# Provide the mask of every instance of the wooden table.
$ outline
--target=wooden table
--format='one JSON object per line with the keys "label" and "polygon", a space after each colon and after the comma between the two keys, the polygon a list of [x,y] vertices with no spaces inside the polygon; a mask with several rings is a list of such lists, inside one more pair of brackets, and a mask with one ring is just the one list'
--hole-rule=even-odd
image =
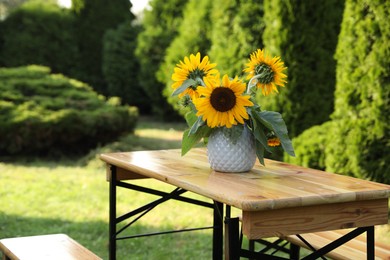
{"label": "wooden table", "polygon": [[[107,179],[110,183],[110,258],[115,260],[116,240],[116,226],[118,222],[115,205],[116,186],[127,186],[121,180],[144,178],[152,178],[172,185],[182,190],[197,193],[214,201],[214,248],[213,259],[222,259],[221,232],[219,228],[222,224],[222,220],[217,218],[224,215],[226,226],[226,258],[237,259],[246,251],[237,247],[239,243],[239,232],[238,217],[230,217],[230,206],[240,209],[242,213],[242,233],[251,240],[261,238],[356,227],[371,227],[367,232],[369,247],[373,247],[373,226],[388,223],[388,199],[390,195],[390,186],[345,176],[292,165],[286,163],[269,160],[265,160],[265,167],[257,163],[251,171],[246,173],[222,173],[213,171],[210,167],[207,158],[206,150],[202,148],[192,149],[185,157],[180,157],[180,150],[170,150],[148,151],[102,154],[100,158],[107,163]],[[180,194],[169,195],[177,199]],[[223,215],[223,205],[227,207]],[[369,249],[369,254],[373,254],[373,249]]]}

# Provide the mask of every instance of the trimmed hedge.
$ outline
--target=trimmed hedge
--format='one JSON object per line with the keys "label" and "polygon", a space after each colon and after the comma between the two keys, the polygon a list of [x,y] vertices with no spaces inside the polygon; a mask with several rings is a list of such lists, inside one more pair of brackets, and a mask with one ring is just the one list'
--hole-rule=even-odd
{"label": "trimmed hedge", "polygon": [[133,107],[119,106],[119,98],[114,98],[107,100],[102,96],[97,95],[90,87],[83,83],[57,74],[50,74],[50,68],[35,65],[26,67],[8,68],[0,68],[0,155],[21,154],[41,154],[46,155],[54,151],[59,151],[63,153],[75,153],[84,152],[100,144],[117,139],[119,135],[134,130],[138,116],[137,109]]}

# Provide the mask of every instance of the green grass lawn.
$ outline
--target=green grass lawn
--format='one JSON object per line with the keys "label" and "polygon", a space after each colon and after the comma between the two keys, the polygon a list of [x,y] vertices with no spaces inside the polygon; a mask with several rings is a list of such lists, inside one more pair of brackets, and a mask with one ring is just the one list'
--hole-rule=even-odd
{"label": "green grass lawn", "polygon": [[[135,134],[125,136],[116,142],[99,148],[82,158],[73,159],[61,158],[57,160],[51,159],[25,158],[0,160],[0,238],[58,233],[66,233],[104,259],[108,259],[108,184],[105,180],[105,171],[103,163],[96,157],[101,152],[153,149],[179,148],[184,124],[163,124],[143,119],[139,124]],[[211,259],[212,247],[211,230],[193,232],[118,241],[118,259]],[[127,234],[134,234],[138,232],[152,232],[212,225],[212,211],[183,203],[179,202],[169,202],[160,206],[140,220]],[[118,189],[118,211],[123,213],[157,197],[132,191]],[[151,180],[140,180],[136,183],[170,192],[174,187]],[[377,239],[390,244],[390,235],[389,224],[377,229]],[[192,193],[192,197],[200,198]]]}

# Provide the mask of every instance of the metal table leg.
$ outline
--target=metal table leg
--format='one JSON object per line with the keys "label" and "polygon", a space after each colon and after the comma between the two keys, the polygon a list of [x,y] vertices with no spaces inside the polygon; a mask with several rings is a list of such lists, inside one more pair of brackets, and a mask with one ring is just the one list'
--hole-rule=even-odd
{"label": "metal table leg", "polygon": [[223,204],[219,202],[214,201],[213,228],[213,260],[222,260],[223,254]]}
{"label": "metal table leg", "polygon": [[[109,260],[116,260],[117,240],[129,239],[132,238],[174,233],[207,229],[213,228],[213,259],[218,260],[222,260],[223,254],[223,204],[219,202],[214,202],[214,205],[210,203],[198,200],[180,196],[187,191],[178,187],[170,193],[163,192],[145,187],[138,186],[133,184],[122,182],[117,179],[117,167],[113,165],[110,165],[109,192]],[[214,213],[213,226],[209,227],[192,228],[179,230],[167,231],[144,234],[140,234],[128,236],[119,236],[120,233],[129,227],[139,219],[160,204],[172,199],[208,208],[214,208]],[[162,197],[125,214],[121,216],[117,217],[116,206],[117,187],[144,192]],[[132,218],[134,219],[117,231],[117,224]]]}
{"label": "metal table leg", "polygon": [[116,167],[111,165],[111,176],[109,184],[109,259],[112,260],[116,260],[116,184],[117,180]]}
{"label": "metal table leg", "polygon": [[374,227],[372,226],[370,227],[368,227],[366,233],[367,251],[366,250],[367,256],[367,260],[374,260],[375,256],[375,242],[374,231]]}
{"label": "metal table leg", "polygon": [[228,205],[226,205],[225,224],[225,259],[230,260],[238,260],[240,257],[240,249],[241,249],[239,229],[239,219],[238,217],[234,218],[231,218],[231,207]]}

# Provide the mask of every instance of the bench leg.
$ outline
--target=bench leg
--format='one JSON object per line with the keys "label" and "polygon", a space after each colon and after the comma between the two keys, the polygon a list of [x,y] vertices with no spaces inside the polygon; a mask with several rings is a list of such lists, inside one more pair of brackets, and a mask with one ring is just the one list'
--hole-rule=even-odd
{"label": "bench leg", "polygon": [[[250,252],[255,252],[255,240],[249,240],[249,248],[248,248]],[[254,259],[249,259],[252,260]]]}
{"label": "bench leg", "polygon": [[290,243],[290,259],[295,260],[299,260],[300,258],[300,247],[292,243]]}

